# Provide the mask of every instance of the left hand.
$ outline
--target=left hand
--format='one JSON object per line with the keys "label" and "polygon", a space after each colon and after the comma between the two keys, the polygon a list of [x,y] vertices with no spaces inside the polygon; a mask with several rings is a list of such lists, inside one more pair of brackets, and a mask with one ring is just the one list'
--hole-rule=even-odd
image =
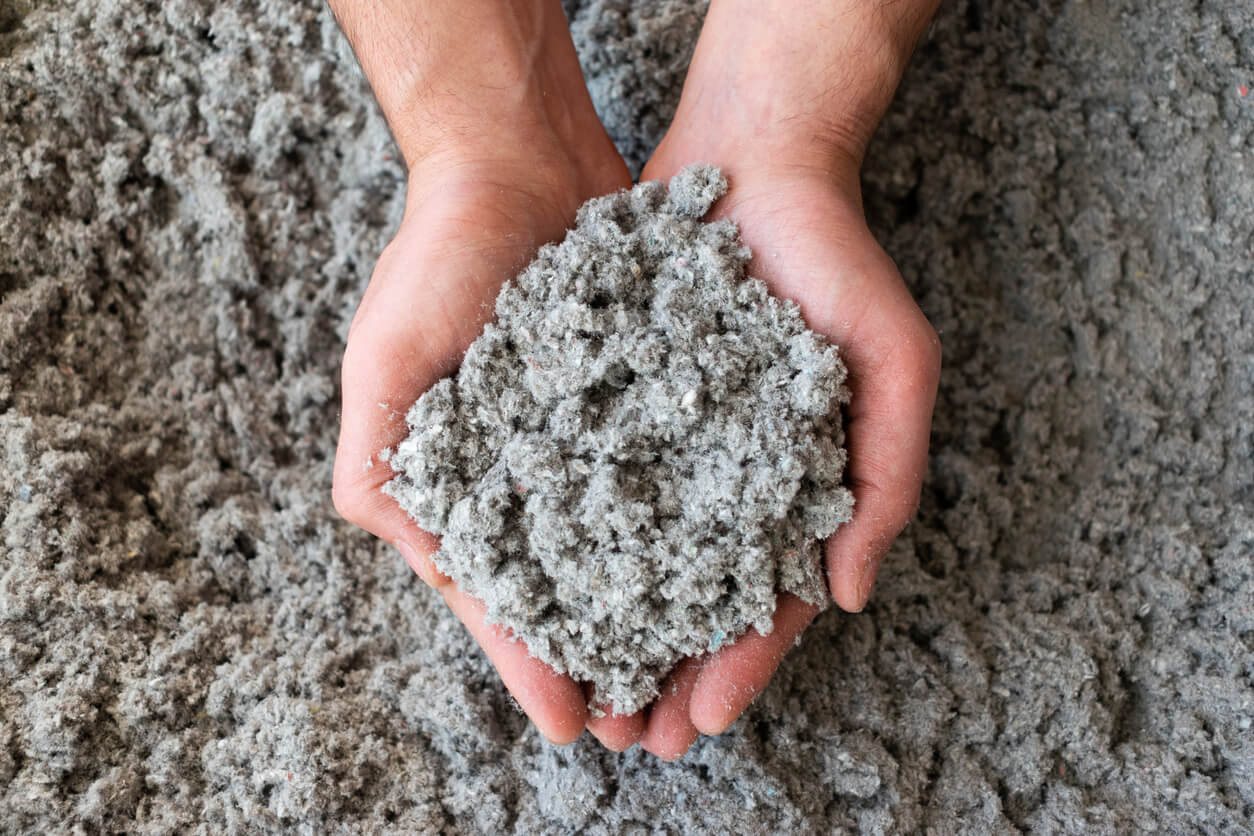
{"label": "left hand", "polygon": [[[855,497],[854,518],[826,541],[825,550],[830,593],[841,608],[856,612],[866,605],[881,559],[916,509],[926,465],[931,418],[939,379],[940,343],[897,269],[867,228],[861,205],[858,175],[865,143],[895,87],[909,49],[901,50],[899,62],[851,61],[848,73],[868,72],[870,79],[845,79],[855,88],[879,93],[862,99],[845,91],[849,105],[829,108],[810,89],[828,64],[812,69],[796,65],[816,58],[792,38],[783,57],[772,55],[767,38],[748,37],[746,20],[770,14],[764,10],[737,12],[734,2],[712,5],[674,123],[641,179],[668,179],[687,163],[708,162],[722,167],[731,187],[711,214],[734,220],[754,255],[748,273],[764,281],[775,295],[796,301],[808,326],[836,344],[847,367],[853,400],[843,412],[849,463],[846,477]],[[818,610],[786,592],[778,597],[773,631],[765,637],[752,630],[718,652],[678,664],[648,712],[640,745],[662,758],[679,758],[701,733],[720,735],[767,684],[787,651]],[[845,41],[838,37],[818,58],[832,61],[832,51],[856,52],[867,47],[847,18],[841,19]],[[786,29],[800,14],[793,8],[773,24]],[[589,719],[588,729],[597,735],[599,720]],[[813,29],[814,18],[804,18],[800,24]],[[780,79],[792,72],[795,83]]]}

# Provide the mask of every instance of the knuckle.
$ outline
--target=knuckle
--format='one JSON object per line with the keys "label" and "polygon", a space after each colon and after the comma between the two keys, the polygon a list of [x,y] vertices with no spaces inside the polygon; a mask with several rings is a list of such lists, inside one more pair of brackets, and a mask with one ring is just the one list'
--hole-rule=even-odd
{"label": "knuckle", "polygon": [[360,362],[358,358],[362,354],[360,334],[358,332],[358,324],[362,317],[362,310],[359,308],[350,325],[341,362],[341,375],[346,376],[351,374],[353,370]]}
{"label": "knuckle", "polygon": [[361,505],[358,491],[343,477],[337,475],[333,478],[332,489],[332,502],[337,513],[346,521],[356,524],[360,524],[360,515]]}
{"label": "knuckle", "polygon": [[915,333],[914,340],[921,361],[935,363],[939,361],[941,349],[939,337],[935,329],[920,310],[914,328]]}
{"label": "knuckle", "polygon": [[913,519],[917,512],[921,502],[922,490],[922,480],[915,479],[907,492],[901,510],[901,519],[899,529],[903,528]]}
{"label": "knuckle", "polygon": [[396,271],[398,241],[394,238],[381,251],[371,272],[371,276],[356,310],[350,322],[347,334],[347,344],[351,347],[354,342],[353,337],[361,332],[362,323],[368,319],[374,306],[373,302],[379,291],[379,288],[387,282],[388,277]]}
{"label": "knuckle", "polygon": [[344,368],[348,367],[358,353],[354,347],[360,343],[363,335],[369,333],[369,329],[363,325],[369,317],[371,306],[371,299],[368,293],[362,299],[353,315],[346,335],[345,348],[342,364]]}
{"label": "knuckle", "polygon": [[942,356],[941,344],[938,334],[924,315],[920,312],[912,334],[906,356],[906,364],[913,386],[934,389],[939,381]]}
{"label": "knuckle", "polygon": [[924,318],[923,327],[929,368],[938,378],[941,367],[943,356],[943,347],[939,335],[931,323]]}

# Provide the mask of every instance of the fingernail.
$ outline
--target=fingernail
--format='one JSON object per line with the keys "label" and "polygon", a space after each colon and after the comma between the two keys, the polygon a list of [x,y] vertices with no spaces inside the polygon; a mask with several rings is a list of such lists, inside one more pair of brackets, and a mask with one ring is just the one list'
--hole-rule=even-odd
{"label": "fingernail", "polygon": [[868,602],[877,576],[879,565],[878,561],[872,560],[865,564],[858,577],[856,588],[857,611],[864,609]]}
{"label": "fingernail", "polygon": [[582,734],[582,729],[573,739],[568,736],[552,736],[547,732],[542,731],[541,733],[548,743],[556,747],[565,747],[570,746],[577,741]]}

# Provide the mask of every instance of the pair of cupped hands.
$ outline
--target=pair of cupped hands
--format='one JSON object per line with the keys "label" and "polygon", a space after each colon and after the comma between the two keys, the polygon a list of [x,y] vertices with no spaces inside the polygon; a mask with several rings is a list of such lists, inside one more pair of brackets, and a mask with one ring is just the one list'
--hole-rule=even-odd
{"label": "pair of cupped hands", "polygon": [[[546,0],[511,5],[471,1],[455,21],[430,5],[421,43],[405,43],[405,28],[336,8],[409,165],[407,207],[399,231],[381,255],[350,329],[342,369],[342,425],[334,477],[334,503],[344,517],[396,546],[414,571],[440,594],[482,647],[517,702],[544,736],[558,745],[574,741],[586,729],[610,749],[621,751],[636,743],[665,760],[679,758],[701,734],[720,735],[767,684],[784,655],[817,611],[790,594],[779,594],[772,632],[764,636],[751,629],[732,644],[677,665],[650,706],[630,716],[588,711],[597,700],[588,685],[556,673],[500,627],[486,623],[484,605],[463,593],[430,559],[439,544],[380,490],[393,473],[385,463],[363,466],[406,435],[403,413],[431,384],[455,372],[462,355],[490,318],[498,289],[531,259],[540,245],[561,238],[584,200],[632,186],[631,176],[593,109],[560,7]],[[705,161],[722,167],[731,185],[711,215],[735,220],[753,253],[750,274],[765,281],[775,295],[796,301],[808,325],[840,347],[853,397],[845,412],[847,479],[856,501],[854,517],[825,543],[826,571],[833,600],[848,612],[865,607],[882,556],[915,509],[925,468],[930,423],[939,372],[939,342],[892,262],[869,233],[861,208],[858,171],[865,146],[891,96],[920,26],[845,19],[824,30],[823,21],[782,13],[756,29],[745,20],[762,6],[728,1],[711,6],[671,128],[643,171],[641,180],[667,180],[686,164]],[[817,32],[822,49],[806,50]]]}

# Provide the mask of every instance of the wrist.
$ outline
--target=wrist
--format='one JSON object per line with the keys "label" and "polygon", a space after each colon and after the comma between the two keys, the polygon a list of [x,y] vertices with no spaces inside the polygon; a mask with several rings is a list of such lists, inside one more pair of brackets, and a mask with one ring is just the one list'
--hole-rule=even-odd
{"label": "wrist", "polygon": [[499,204],[503,209],[524,216],[544,216],[560,222],[557,234],[573,221],[576,211],[586,200],[632,185],[628,169],[598,120],[582,141],[568,141],[551,125],[534,118],[494,121],[490,130],[462,132],[445,140],[437,139],[409,162],[406,206],[416,208],[432,197],[449,199],[459,196]]}
{"label": "wrist", "polygon": [[599,129],[558,0],[415,0],[382,0],[372,3],[331,0],[331,5],[348,36],[401,151],[411,169],[428,157],[464,159],[487,156],[522,145],[573,144],[590,129],[588,114]]}
{"label": "wrist", "polygon": [[848,0],[776,0],[714,0],[698,43],[678,111],[666,142],[683,145],[685,135],[702,134],[727,158],[766,169],[816,170],[854,181],[870,138],[890,102],[914,47],[937,4],[936,0],[903,0],[894,4]]}

